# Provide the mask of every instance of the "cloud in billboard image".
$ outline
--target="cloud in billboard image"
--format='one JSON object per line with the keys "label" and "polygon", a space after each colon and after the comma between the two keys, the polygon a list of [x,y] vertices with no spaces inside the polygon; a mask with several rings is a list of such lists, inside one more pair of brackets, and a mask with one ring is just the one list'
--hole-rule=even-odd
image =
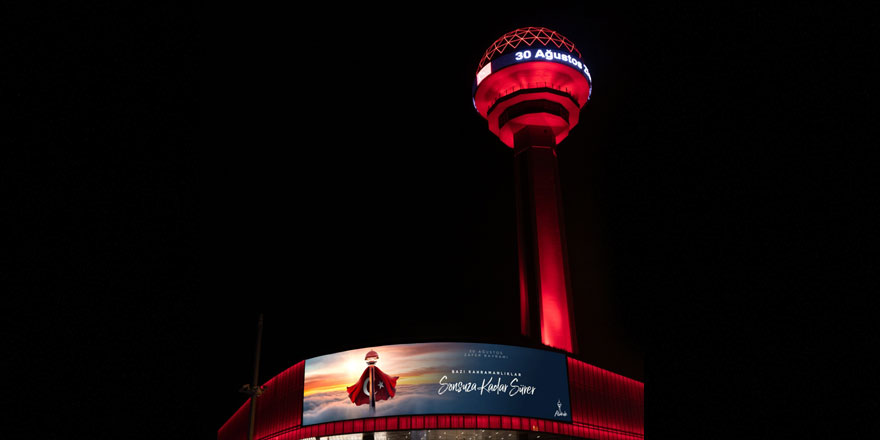
{"label": "cloud in billboard image", "polygon": [[[303,407],[303,425],[310,425],[334,421],[383,416],[415,414],[498,414],[533,417],[570,422],[567,370],[564,354],[526,348],[491,344],[457,343],[438,343],[434,344],[405,344],[353,350],[306,360]],[[371,351],[378,353],[378,359],[370,358],[371,362],[389,377],[398,377],[395,394],[387,399],[376,401],[374,413],[361,395],[354,400],[363,404],[357,405],[347,391],[348,387],[359,383],[368,367],[364,356]]]}
{"label": "cloud in billboard image", "polygon": [[[355,406],[348,398],[348,394],[343,392],[343,399],[340,399],[339,392],[329,392],[312,395],[308,399],[304,399],[303,418],[312,424],[333,421],[404,414],[415,414],[430,413],[436,405],[436,387],[432,385],[403,385],[398,387],[396,396],[392,399],[376,403],[376,413],[371,413],[368,405]],[[446,399],[454,398],[450,394]]]}

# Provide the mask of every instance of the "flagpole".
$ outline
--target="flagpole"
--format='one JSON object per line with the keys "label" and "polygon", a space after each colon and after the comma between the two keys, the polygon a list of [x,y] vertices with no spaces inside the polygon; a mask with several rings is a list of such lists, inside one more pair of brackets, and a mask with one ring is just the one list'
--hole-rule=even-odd
{"label": "flagpole", "polygon": [[258,383],[262,333],[263,327],[263,314],[260,312],[258,323],[258,333],[255,353],[254,374],[251,389],[250,416],[249,423],[248,440],[254,440],[255,422],[256,410],[257,404],[256,400],[260,395],[262,391]]}
{"label": "flagpole", "polygon": [[375,368],[372,364],[370,367],[369,365],[370,371],[370,402],[371,414],[375,414]]}

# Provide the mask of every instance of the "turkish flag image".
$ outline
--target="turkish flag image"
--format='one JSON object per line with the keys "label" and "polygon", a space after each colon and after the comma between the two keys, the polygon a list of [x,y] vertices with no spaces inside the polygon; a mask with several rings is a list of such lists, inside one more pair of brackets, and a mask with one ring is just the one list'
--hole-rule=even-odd
{"label": "turkish flag image", "polygon": [[394,397],[398,376],[390,376],[381,371],[377,366],[368,366],[360,378],[354,385],[347,387],[347,391],[351,401],[357,405],[370,404],[371,382],[371,369],[372,375],[375,381],[375,385],[371,388],[375,391],[374,401],[386,400]]}

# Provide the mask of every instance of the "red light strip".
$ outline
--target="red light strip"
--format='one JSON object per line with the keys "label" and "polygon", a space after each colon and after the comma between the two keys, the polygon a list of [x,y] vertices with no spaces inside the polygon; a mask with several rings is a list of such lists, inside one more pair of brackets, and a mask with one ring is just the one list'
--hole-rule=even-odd
{"label": "red light strip", "polygon": [[[257,439],[297,440],[305,438],[364,432],[374,432],[417,429],[499,429],[543,432],[596,439],[625,440],[639,440],[644,438],[643,404],[645,384],[568,357],[573,423],[514,416],[476,415],[429,415],[395,416],[342,421],[309,426],[300,426],[303,373],[304,366],[302,361],[266,383],[267,391],[260,399],[258,407],[258,418],[264,425],[263,429],[258,425]],[[224,425],[218,432],[218,440],[241,440],[247,436],[249,406],[246,402]],[[270,388],[276,388],[272,394],[268,394]],[[265,398],[273,401],[261,401]]]}

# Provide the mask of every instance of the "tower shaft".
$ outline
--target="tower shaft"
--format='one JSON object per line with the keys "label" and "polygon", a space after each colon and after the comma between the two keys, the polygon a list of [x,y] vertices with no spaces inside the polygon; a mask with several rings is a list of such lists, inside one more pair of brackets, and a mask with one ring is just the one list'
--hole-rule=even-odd
{"label": "tower shaft", "polygon": [[514,135],[515,172],[517,211],[518,257],[520,284],[521,331],[524,335],[540,339],[543,344],[574,353],[577,346],[573,324],[570,287],[556,152],[556,142],[552,130],[538,126],[527,126]]}

